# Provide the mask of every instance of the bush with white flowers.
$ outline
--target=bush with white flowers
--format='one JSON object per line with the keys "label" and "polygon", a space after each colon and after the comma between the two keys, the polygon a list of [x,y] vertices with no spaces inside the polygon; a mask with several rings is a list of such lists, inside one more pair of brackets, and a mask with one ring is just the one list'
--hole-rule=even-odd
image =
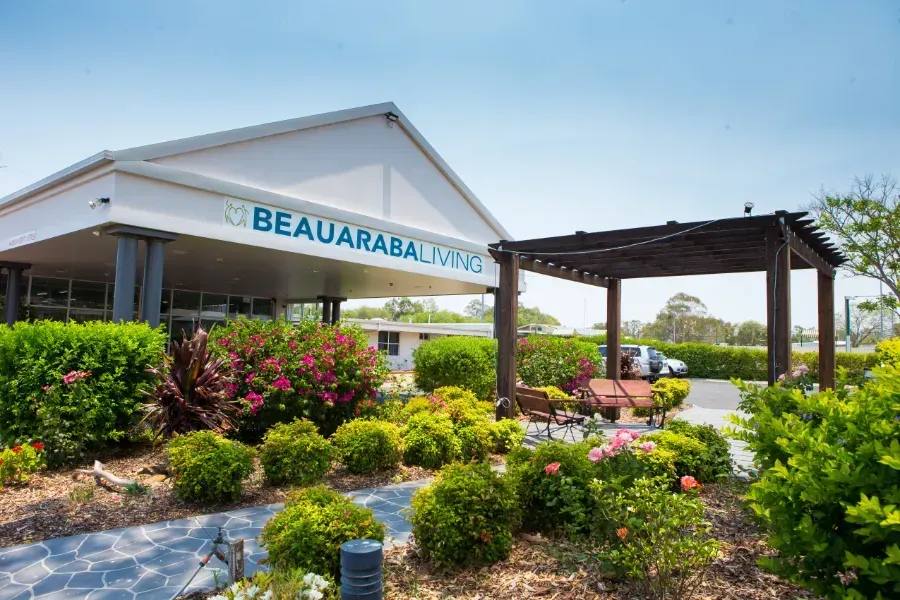
{"label": "bush with white flowers", "polygon": [[337,597],[336,586],[332,580],[314,573],[301,570],[284,570],[277,569],[267,572],[261,572],[255,575],[250,579],[243,579],[215,595],[209,600],[333,600]]}

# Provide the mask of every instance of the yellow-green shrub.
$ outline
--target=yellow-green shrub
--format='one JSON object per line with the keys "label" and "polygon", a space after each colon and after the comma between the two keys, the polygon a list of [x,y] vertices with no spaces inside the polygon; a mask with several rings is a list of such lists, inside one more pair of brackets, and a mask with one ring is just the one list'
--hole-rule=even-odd
{"label": "yellow-green shrub", "polygon": [[490,422],[486,416],[474,410],[468,410],[455,425],[454,430],[460,443],[460,456],[465,461],[475,460],[480,461],[487,459],[494,445],[491,433]]}
{"label": "yellow-green shrub", "polygon": [[167,452],[170,468],[173,475],[175,492],[181,500],[203,502],[215,502],[230,501],[239,498],[242,492],[242,482],[252,471],[253,450],[239,442],[226,439],[222,436],[209,431],[196,431],[173,439],[168,443]]}
{"label": "yellow-green shrub", "polygon": [[525,439],[526,435],[525,431],[516,419],[502,419],[490,424],[490,431],[492,440],[494,444],[494,451],[499,454],[505,454],[517,447],[521,446]]}
{"label": "yellow-green shrub", "polygon": [[269,429],[263,439],[260,456],[260,461],[267,479],[274,485],[288,483],[294,485],[308,485],[322,478],[330,467],[333,454],[332,448],[326,439],[320,435],[315,425],[308,421],[296,420],[291,423],[278,424]]}
{"label": "yellow-green shrub", "polygon": [[404,423],[408,421],[414,416],[422,412],[433,413],[441,412],[446,409],[446,404],[439,399],[432,397],[418,396],[409,400],[400,412],[400,420]]}
{"label": "yellow-green shrub", "polygon": [[336,450],[340,461],[352,473],[361,474],[374,472],[375,470],[392,468],[399,465],[402,454],[402,442],[400,428],[394,424],[383,421],[358,419],[341,424],[331,439],[332,443]]}
{"label": "yellow-green shrub", "polygon": [[415,374],[415,383],[418,388],[427,391],[446,386],[457,386],[473,391],[479,399],[489,399],[496,385],[496,366],[495,361],[497,346],[495,339],[461,336],[446,336],[423,343],[414,350],[413,355]]}
{"label": "yellow-green shrub", "polygon": [[460,454],[460,442],[454,431],[454,425],[450,417],[444,414],[434,414],[427,412],[420,412],[409,419],[404,434],[404,462],[409,465],[416,465],[428,468],[437,468],[457,459]]}
{"label": "yellow-green shrub", "polygon": [[659,407],[668,410],[681,406],[685,398],[689,395],[691,386],[689,380],[673,378],[661,378],[651,386],[653,396],[654,404]]}
{"label": "yellow-green shrub", "polygon": [[876,361],[880,364],[887,364],[896,365],[900,364],[900,339],[896,338],[892,338],[880,341],[876,347]]}

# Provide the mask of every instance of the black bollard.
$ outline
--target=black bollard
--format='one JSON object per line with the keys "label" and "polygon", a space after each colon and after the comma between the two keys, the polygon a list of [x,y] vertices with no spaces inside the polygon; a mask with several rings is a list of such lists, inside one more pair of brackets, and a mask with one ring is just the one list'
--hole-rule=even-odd
{"label": "black bollard", "polygon": [[382,571],[383,545],[375,540],[354,540],[346,542],[341,546],[341,600],[382,600],[383,594],[383,580]]}

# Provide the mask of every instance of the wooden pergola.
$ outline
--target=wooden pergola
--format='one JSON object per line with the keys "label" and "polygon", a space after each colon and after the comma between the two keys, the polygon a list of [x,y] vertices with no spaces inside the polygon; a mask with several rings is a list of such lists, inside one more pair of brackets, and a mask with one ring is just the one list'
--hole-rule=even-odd
{"label": "wooden pergola", "polygon": [[[790,275],[792,269],[816,269],[818,274],[819,346],[819,376],[821,389],[833,388],[835,369],[834,279],[836,269],[847,260],[803,212],[779,211],[773,214],[684,223],[672,222],[659,226],[590,233],[579,231],[572,235],[517,241],[503,241],[490,245],[490,252],[499,265],[499,287],[495,289],[495,314],[498,343],[497,393],[500,398],[514,398],[516,381],[517,321],[519,269],[607,289],[607,378],[619,379],[621,348],[621,284],[626,279],[766,271],[767,277],[767,334],[769,384],[791,369]],[[512,416],[512,401],[508,410],[498,403],[498,417]]]}

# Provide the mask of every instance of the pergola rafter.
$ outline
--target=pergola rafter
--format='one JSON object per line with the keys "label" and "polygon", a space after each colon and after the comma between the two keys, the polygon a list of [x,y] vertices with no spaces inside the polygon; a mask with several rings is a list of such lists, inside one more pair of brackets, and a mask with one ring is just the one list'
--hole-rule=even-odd
{"label": "pergola rafter", "polygon": [[[490,252],[500,266],[500,280],[495,301],[499,350],[497,391],[500,398],[514,398],[519,269],[607,288],[607,325],[608,331],[607,378],[618,379],[621,342],[621,284],[623,279],[749,272],[767,272],[768,379],[770,384],[791,368],[790,273],[792,269],[817,269],[818,275],[820,387],[834,387],[834,271],[847,260],[803,212],[780,211],[773,214],[689,223],[670,222],[660,226],[591,233],[580,231],[570,235],[519,241],[504,241],[490,245]],[[498,404],[498,417],[511,416],[512,406],[504,407]]]}

